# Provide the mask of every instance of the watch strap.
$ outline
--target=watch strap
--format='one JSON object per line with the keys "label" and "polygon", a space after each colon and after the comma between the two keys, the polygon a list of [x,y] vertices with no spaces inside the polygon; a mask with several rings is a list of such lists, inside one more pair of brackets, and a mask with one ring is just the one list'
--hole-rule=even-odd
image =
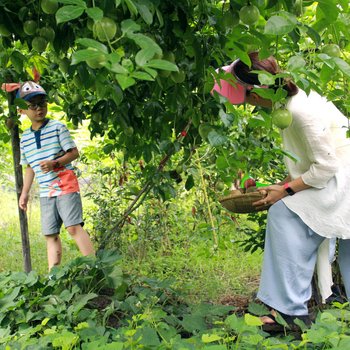
{"label": "watch strap", "polygon": [[288,182],[284,184],[283,187],[284,189],[288,194],[289,195],[291,196],[295,194],[296,192],[290,187]]}

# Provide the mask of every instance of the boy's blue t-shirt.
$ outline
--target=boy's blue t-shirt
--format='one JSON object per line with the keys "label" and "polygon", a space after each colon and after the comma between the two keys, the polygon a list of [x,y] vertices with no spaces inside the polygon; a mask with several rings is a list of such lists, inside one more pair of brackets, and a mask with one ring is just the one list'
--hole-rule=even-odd
{"label": "boy's blue t-shirt", "polygon": [[40,197],[52,197],[79,191],[79,184],[71,163],[67,164],[47,173],[42,172],[40,166],[40,162],[46,160],[54,160],[65,154],[70,149],[77,148],[66,126],[60,122],[51,119],[47,119],[40,129],[35,131],[31,128],[26,129],[23,133],[20,144],[21,154],[21,164],[30,166],[34,172],[40,188]]}

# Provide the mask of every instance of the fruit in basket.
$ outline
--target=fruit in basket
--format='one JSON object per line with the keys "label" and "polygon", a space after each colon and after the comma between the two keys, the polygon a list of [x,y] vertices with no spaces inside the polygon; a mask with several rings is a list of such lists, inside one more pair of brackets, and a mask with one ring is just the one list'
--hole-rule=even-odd
{"label": "fruit in basket", "polygon": [[253,178],[249,178],[245,180],[244,183],[244,188],[247,189],[251,187],[255,187],[256,186],[256,182]]}
{"label": "fruit in basket", "polygon": [[246,193],[256,192],[257,191],[257,187],[255,186],[251,186],[246,189]]}

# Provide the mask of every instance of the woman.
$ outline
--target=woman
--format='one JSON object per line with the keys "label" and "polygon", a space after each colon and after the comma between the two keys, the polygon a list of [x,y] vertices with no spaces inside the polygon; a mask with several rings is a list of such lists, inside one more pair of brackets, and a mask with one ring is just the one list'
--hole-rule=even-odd
{"label": "woman", "polygon": [[[263,268],[258,294],[258,298],[272,309],[278,311],[287,322],[291,323],[297,317],[309,323],[307,303],[311,296],[311,282],[315,267],[318,248],[326,238],[339,238],[339,256],[338,260],[347,296],[350,297],[350,179],[350,140],[345,136],[348,129],[348,119],[331,103],[314,91],[307,94],[290,81],[282,81],[276,78],[276,85],[269,87],[275,89],[281,85],[287,93],[286,107],[293,116],[292,124],[281,132],[284,149],[294,155],[295,159],[285,157],[285,163],[289,174],[287,178],[279,183],[266,187],[261,191],[266,191],[266,197],[253,204],[259,206],[267,204],[271,205],[268,213]],[[251,71],[262,70],[274,75],[279,74],[279,66],[273,57],[260,60],[257,52],[250,53],[251,67],[238,60],[224,69],[233,75],[235,83],[215,85],[214,89],[235,104],[248,103],[255,106],[272,107],[272,103],[252,91],[253,88],[262,88],[257,75]],[[273,317],[262,317],[263,323],[274,323]]]}

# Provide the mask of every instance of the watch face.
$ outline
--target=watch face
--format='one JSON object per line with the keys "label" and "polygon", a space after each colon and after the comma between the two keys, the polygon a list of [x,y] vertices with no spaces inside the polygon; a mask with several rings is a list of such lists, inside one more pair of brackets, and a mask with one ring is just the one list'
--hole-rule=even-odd
{"label": "watch face", "polygon": [[294,195],[295,193],[290,187],[286,187],[285,189],[288,194],[290,195]]}

